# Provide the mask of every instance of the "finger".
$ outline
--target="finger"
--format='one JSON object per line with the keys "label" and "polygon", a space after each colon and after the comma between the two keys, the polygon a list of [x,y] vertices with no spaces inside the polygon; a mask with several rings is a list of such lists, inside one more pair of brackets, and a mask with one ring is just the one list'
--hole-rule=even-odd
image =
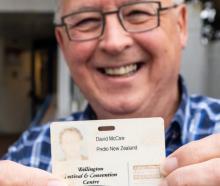
{"label": "finger", "polygon": [[213,159],[205,162],[192,165],[190,165],[183,167],[177,169],[167,176],[164,180],[160,185],[161,186],[219,186],[220,184],[220,160],[219,158],[217,159]]}
{"label": "finger", "polygon": [[11,161],[0,161],[0,185],[9,186],[57,186],[67,186],[51,174],[45,171],[39,169],[27,167],[24,166]]}
{"label": "finger", "polygon": [[220,156],[220,134],[215,134],[200,140],[191,142],[181,147],[166,159],[161,167],[161,171],[165,176],[172,172],[174,170],[180,167],[181,167],[202,162],[215,158],[219,158]]}

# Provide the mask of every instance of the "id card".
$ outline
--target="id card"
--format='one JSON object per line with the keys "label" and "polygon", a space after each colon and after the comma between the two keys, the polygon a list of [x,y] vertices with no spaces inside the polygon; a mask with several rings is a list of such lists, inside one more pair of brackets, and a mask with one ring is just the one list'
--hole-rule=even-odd
{"label": "id card", "polygon": [[84,121],[56,122],[51,125],[52,164],[52,173],[64,180],[68,186],[157,186],[160,182],[162,178],[160,171],[160,165],[165,157],[164,121],[160,118],[142,118],[138,119],[103,120]]}

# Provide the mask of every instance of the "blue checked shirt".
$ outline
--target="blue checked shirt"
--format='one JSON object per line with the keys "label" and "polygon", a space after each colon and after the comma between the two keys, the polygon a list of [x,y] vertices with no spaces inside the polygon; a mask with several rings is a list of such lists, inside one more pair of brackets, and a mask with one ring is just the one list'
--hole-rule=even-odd
{"label": "blue checked shirt", "polygon": [[[169,128],[166,129],[166,154],[169,155],[170,154],[183,145],[188,143],[191,141],[200,139],[212,134],[220,132],[220,100],[215,99],[197,95],[189,96],[186,88],[182,79],[180,77],[179,86],[181,94],[181,100],[180,105],[176,113],[173,118]],[[50,133],[49,124],[41,126],[30,127],[13,146],[10,147],[8,153],[2,158],[5,159],[11,160],[25,165],[42,169],[51,172],[51,156],[50,137]],[[90,120],[94,120],[97,118],[89,105],[84,112],[75,113],[63,119],[65,121]]]}

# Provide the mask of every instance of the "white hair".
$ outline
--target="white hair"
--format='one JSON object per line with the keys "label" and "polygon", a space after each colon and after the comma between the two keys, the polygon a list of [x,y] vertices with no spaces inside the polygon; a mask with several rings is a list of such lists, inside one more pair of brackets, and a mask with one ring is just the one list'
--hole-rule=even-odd
{"label": "white hair", "polygon": [[[55,0],[56,6],[54,18],[54,23],[58,25],[61,24],[61,8],[62,10],[61,6],[62,2],[61,1],[63,0]],[[172,2],[176,4],[180,4],[184,3],[184,0],[171,0],[174,1]]]}
{"label": "white hair", "polygon": [[54,24],[58,24],[57,25],[61,24],[61,0],[55,0],[56,5],[55,8],[54,20]]}

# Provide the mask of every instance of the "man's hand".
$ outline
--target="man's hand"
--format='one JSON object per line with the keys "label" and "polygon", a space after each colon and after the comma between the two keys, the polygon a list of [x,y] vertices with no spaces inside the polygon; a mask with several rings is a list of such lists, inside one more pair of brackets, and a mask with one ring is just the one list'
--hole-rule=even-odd
{"label": "man's hand", "polygon": [[201,140],[195,141],[183,146],[176,151],[167,158],[162,167],[162,173],[166,176],[164,182],[160,186],[220,186],[220,134],[215,134]]}
{"label": "man's hand", "polygon": [[51,174],[45,171],[43,171],[39,169],[26,167],[22,165],[9,161],[5,160],[7,161],[0,161],[0,186],[67,186]]}

